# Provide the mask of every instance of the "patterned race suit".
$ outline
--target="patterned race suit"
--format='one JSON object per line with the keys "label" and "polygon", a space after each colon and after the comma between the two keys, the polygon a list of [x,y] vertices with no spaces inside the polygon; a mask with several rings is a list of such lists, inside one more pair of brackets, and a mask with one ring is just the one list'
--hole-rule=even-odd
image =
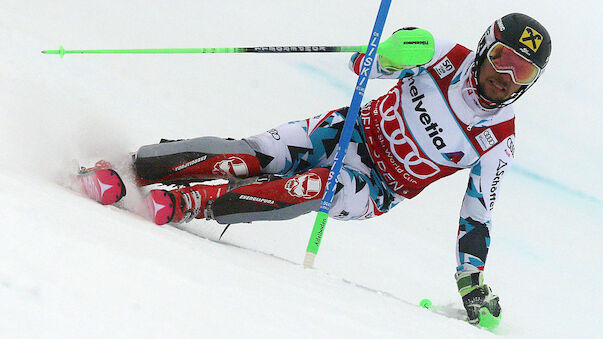
{"label": "patterned race suit", "polygon": [[[435,57],[427,64],[388,72],[376,61],[370,73],[370,78],[397,79],[396,85],[384,95],[367,103],[361,110],[344,162],[330,212],[331,217],[343,220],[368,218],[385,213],[402,200],[413,198],[432,182],[463,169],[469,169],[469,181],[461,207],[457,247],[457,270],[467,272],[483,270],[490,242],[491,214],[495,201],[499,198],[501,178],[512,164],[514,153],[514,114],[511,106],[486,110],[479,104],[473,67],[475,54],[463,46],[445,41],[435,40]],[[264,133],[240,140],[205,137],[170,143],[144,146],[136,153],[135,166],[140,184],[221,177],[242,181],[210,204],[205,215],[221,223],[249,222],[256,220],[279,220],[291,218],[318,209],[328,174],[328,168],[332,165],[347,110],[343,107],[308,119],[286,123]],[[357,53],[350,59],[350,68],[357,73],[365,55]]]}

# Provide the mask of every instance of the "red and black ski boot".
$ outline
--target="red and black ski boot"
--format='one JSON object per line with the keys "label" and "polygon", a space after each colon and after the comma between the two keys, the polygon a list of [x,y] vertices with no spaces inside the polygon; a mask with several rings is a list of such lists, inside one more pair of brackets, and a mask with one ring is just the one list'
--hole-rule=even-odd
{"label": "red and black ski boot", "polygon": [[154,222],[158,225],[162,225],[169,222],[178,223],[188,222],[196,218],[199,219],[205,218],[205,209],[208,201],[212,201],[227,192],[227,184],[215,185],[198,184],[188,187],[180,188],[172,190],[152,190],[146,200],[147,207]]}
{"label": "red and black ski boot", "polygon": [[96,163],[94,167],[88,168],[81,168],[77,176],[80,182],[84,194],[85,194],[90,198],[104,205],[110,205],[117,202],[126,195],[126,189],[122,180],[109,162],[101,160]]}

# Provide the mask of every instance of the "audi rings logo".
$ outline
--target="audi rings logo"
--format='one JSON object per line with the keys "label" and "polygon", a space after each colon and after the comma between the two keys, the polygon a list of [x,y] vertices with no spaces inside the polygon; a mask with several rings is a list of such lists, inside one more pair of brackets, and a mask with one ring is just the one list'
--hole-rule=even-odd
{"label": "audi rings logo", "polygon": [[[420,179],[425,179],[435,175],[440,172],[439,166],[427,159],[422,158],[417,146],[412,139],[405,134],[405,126],[401,114],[395,114],[400,111],[400,90],[397,88],[393,88],[387,98],[380,103],[379,108],[379,112],[381,116],[380,126],[383,134],[389,143],[389,147],[396,160],[403,164],[405,170],[410,174]],[[383,106],[387,106],[386,110]],[[393,100],[393,103],[389,100]]]}

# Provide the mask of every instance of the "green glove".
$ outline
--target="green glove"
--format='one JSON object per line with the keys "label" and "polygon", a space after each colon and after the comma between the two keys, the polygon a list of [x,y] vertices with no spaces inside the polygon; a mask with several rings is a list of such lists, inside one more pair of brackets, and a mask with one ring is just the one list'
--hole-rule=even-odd
{"label": "green glove", "polygon": [[483,284],[483,272],[472,272],[468,273],[458,272],[454,275],[457,281],[457,286],[463,300],[463,303],[468,315],[469,323],[483,327],[492,330],[498,326],[501,318],[501,308],[499,304],[499,297],[493,294],[491,289],[487,285]]}
{"label": "green glove", "polygon": [[406,27],[395,32],[389,38],[378,46],[379,62],[380,67],[385,71],[390,73],[401,69],[411,67],[420,64],[428,63],[433,58],[434,52],[434,39],[430,32],[422,29],[411,27]]}

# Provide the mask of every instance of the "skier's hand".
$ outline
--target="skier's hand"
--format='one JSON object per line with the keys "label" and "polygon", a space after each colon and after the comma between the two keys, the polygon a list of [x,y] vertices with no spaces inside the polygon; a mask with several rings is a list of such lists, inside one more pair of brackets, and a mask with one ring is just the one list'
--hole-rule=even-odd
{"label": "skier's hand", "polygon": [[458,272],[454,275],[457,281],[457,286],[462,298],[470,323],[491,329],[497,327],[500,320],[501,308],[499,304],[499,297],[493,294],[491,289],[487,285],[483,284],[483,272]]}
{"label": "skier's hand", "polygon": [[392,73],[401,69],[413,67],[415,65],[405,65],[399,62],[404,55],[404,46],[403,42],[411,36],[415,35],[414,30],[421,30],[415,27],[405,27],[395,31],[392,35],[378,46],[379,64],[382,70],[388,73]]}

